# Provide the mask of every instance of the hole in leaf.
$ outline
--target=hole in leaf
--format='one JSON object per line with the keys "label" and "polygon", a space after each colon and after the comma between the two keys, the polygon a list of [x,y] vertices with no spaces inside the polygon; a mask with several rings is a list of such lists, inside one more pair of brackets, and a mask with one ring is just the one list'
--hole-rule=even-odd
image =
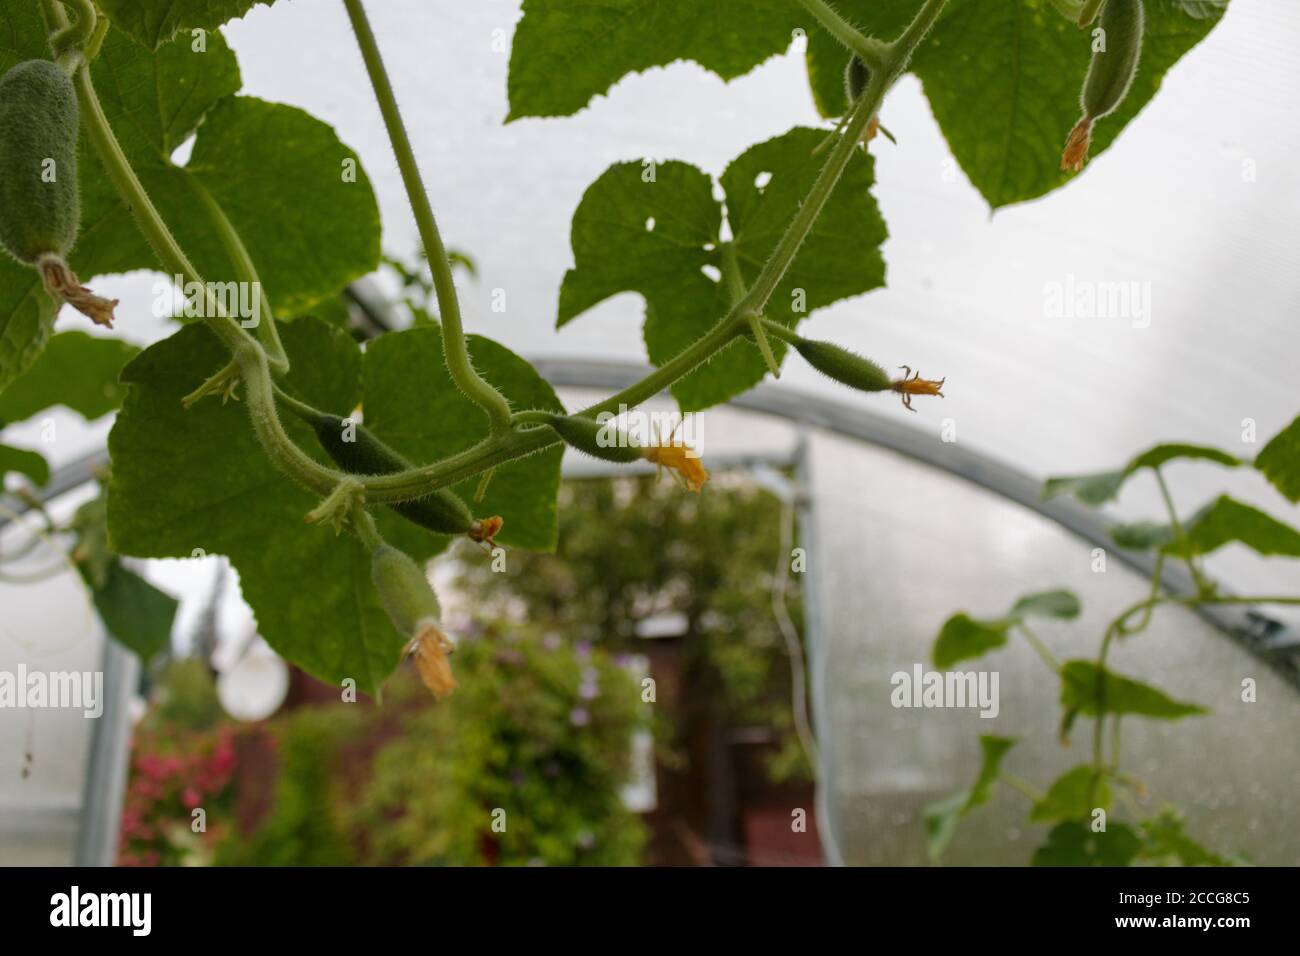
{"label": "hole in leaf", "polygon": [[653,231],[655,227],[655,221],[654,217],[649,217],[645,223],[645,227],[647,231]]}
{"label": "hole in leaf", "polygon": [[768,171],[764,171],[759,173],[755,178],[754,185],[757,190],[762,191],[770,182],[772,178],[772,173]]}
{"label": "hole in leaf", "polygon": [[169,158],[172,164],[179,167],[184,167],[188,162],[192,154],[197,139],[196,135],[190,135],[175,148]]}
{"label": "hole in leaf", "polygon": [[716,283],[721,280],[721,273],[718,268],[710,264],[706,264],[701,267],[701,272],[712,281]]}

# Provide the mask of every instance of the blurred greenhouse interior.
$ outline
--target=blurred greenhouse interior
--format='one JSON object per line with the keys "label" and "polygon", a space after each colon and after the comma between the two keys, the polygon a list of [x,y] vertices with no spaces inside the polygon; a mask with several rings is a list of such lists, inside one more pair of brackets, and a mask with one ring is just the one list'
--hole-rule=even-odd
{"label": "blurred greenhouse interior", "polygon": [[[41,449],[54,475],[39,493],[11,473],[0,513],[0,670],[103,672],[103,710],[0,710],[0,865],[1027,865],[1049,838],[1054,817],[1029,818],[1052,781],[1093,756],[1094,722],[1085,705],[1062,727],[1061,684],[1043,663],[1094,658],[1109,621],[1148,596],[1154,568],[1173,596],[1196,586],[1180,566],[1113,543],[1111,525],[1163,517],[1162,486],[1141,473],[1100,510],[1040,492],[1048,476],[1106,472],[1160,441],[1212,446],[1249,460],[1300,412],[1297,254],[1300,4],[1233,0],[1221,24],[1165,77],[1159,96],[1071,188],[995,213],[958,171],[915,76],[902,78],[881,112],[898,145],[877,142],[875,195],[889,224],[887,287],[819,311],[800,330],[946,381],[944,396],[905,410],[896,397],[850,393],[793,360],[780,376],[688,423],[713,479],[698,498],[645,466],[619,467],[565,450],[557,553],[496,555],[462,541],[430,565],[450,626],[464,634],[454,695],[435,703],[403,665],[377,704],[312,679],[261,641],[235,571],[218,555],[127,563],[180,603],[166,649],[146,665],[107,636],[78,574],[43,528],[37,496],[57,524],[97,497],[113,413],[88,422],[66,409],[4,428],[4,443]],[[614,161],[682,158],[715,175],[750,144],[820,120],[805,81],[804,40],[729,84],[689,61],[628,76],[571,119],[505,122],[508,39],[521,15],[519,0],[390,0],[370,7],[445,237],[474,264],[456,272],[468,331],[491,336],[533,362],[569,410],[584,407],[635,380],[645,368],[642,297],[622,292],[556,331],[558,285],[571,264],[570,219],[588,185]],[[1148,629],[1109,647],[1114,670],[1210,711],[1180,720],[1124,719],[1114,815],[1161,820],[1223,861],[1299,865],[1300,616],[1293,607],[1156,608]],[[325,117],[368,169],[383,217],[385,253],[416,271],[417,234],[341,3],[283,0],[226,26],[248,93]],[[1079,596],[1078,617],[1043,615],[980,659],[937,668],[934,640],[957,613],[997,622],[1022,596],[1061,589]],[[1164,467],[1174,505],[1185,515],[1223,492],[1294,526],[1297,508],[1251,469],[1180,460]],[[417,321],[429,290],[392,265],[352,286],[346,321],[358,339]],[[1300,595],[1298,562],[1227,545],[1202,565],[1226,595]],[[1139,282],[1150,294],[1147,320],[1057,317],[1046,302],[1074,282]],[[972,670],[997,679],[992,707],[898,706],[899,674]],[[101,279],[99,292],[120,299],[118,336],[145,347],[176,329],[156,307],[155,273]],[[1015,778],[945,823],[943,803],[970,791],[988,754],[980,735],[1017,739],[1002,764]],[[645,407],[668,421],[677,406],[663,394]]]}

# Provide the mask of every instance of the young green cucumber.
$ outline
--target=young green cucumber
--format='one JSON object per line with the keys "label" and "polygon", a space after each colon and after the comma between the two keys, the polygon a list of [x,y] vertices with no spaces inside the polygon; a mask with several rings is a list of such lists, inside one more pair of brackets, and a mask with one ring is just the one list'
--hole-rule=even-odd
{"label": "young green cucumber", "polygon": [[58,302],[67,302],[99,324],[111,326],[116,301],[100,298],[83,287],[64,259],[77,240],[80,220],[77,156],[80,117],[75,89],[69,76],[55,63],[45,60],[31,60],[17,64],[0,77],[0,245],[11,257],[40,271],[45,289]]}
{"label": "young green cucumber", "polygon": [[1108,0],[1102,9],[1099,25],[1100,35],[1104,45],[1094,51],[1081,93],[1082,116],[1069,135],[1062,157],[1062,169],[1078,172],[1086,165],[1090,149],[1092,129],[1096,121],[1114,112],[1124,101],[1137,73],[1143,41],[1145,18],[1143,0]]}
{"label": "young green cucumber", "polygon": [[845,92],[850,107],[857,102],[865,90],[870,78],[870,69],[860,57],[853,55],[846,66],[844,78]]}
{"label": "young green cucumber", "polygon": [[[333,461],[349,473],[361,475],[378,475],[395,473],[412,467],[411,463],[362,425],[334,415],[320,415],[312,424],[318,440]],[[391,508],[415,524],[438,533],[474,535],[480,526],[464,501],[452,491],[444,487],[421,499],[391,504]]]}
{"label": "young green cucumber", "polygon": [[634,443],[610,421],[606,424],[585,416],[570,416],[555,414],[547,417],[547,422],[566,444],[596,458],[617,463],[630,463],[645,458],[645,449]]}
{"label": "young green cucumber", "polygon": [[79,111],[75,91],[68,75],[53,62],[34,59],[14,66],[0,80],[0,244],[13,258],[35,267],[43,254],[66,256],[77,238],[80,220],[80,202],[77,174],[77,143],[79,128]]}
{"label": "young green cucumber", "polygon": [[423,571],[417,563],[405,553],[385,543],[378,546],[372,553],[372,580],[379,594],[383,605],[396,629],[407,638],[414,637],[425,620],[438,621],[441,615],[439,603]]}

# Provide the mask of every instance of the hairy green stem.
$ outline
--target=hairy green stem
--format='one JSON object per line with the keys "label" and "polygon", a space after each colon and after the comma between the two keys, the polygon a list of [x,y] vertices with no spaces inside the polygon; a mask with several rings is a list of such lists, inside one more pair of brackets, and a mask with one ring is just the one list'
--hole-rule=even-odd
{"label": "hairy green stem", "polygon": [[72,7],[75,11],[75,22],[69,24],[65,14],[58,28],[49,38],[50,45],[56,55],[60,55],[73,48],[84,49],[93,39],[97,30],[98,16],[92,0],[60,0],[64,5]]}
{"label": "hairy green stem", "polygon": [[[360,0],[344,0],[387,126],[432,269],[440,308],[448,367],[460,387],[487,410],[493,423],[493,435],[473,447],[439,462],[388,475],[366,477],[358,482],[368,502],[385,504],[410,500],[554,445],[560,440],[547,428],[512,431],[509,404],[471,368],[465,343],[451,270],[377,46]],[[885,94],[943,8],[947,0],[928,0],[902,36],[886,46],[880,63],[814,185],[748,293],[702,337],[640,381],[579,412],[590,417],[642,404],[712,358],[747,330],[749,314],[760,314],[788,269],[848,163],[871,117],[876,113]],[[286,434],[276,412],[276,389],[270,373],[270,358],[259,342],[227,316],[209,291],[207,324],[232,353],[245,377],[250,415],[258,436],[272,460],[293,479],[319,493],[330,494],[340,481],[356,479],[310,459]],[[164,267],[208,288],[178,245],[121,150],[101,108],[86,66],[77,71],[77,88],[86,128],[111,178]],[[56,26],[68,25],[59,9]]]}
{"label": "hairy green stem", "polygon": [[876,70],[882,63],[887,51],[887,44],[875,38],[864,35],[824,0],[797,0],[819,23],[828,32],[871,68]]}
{"label": "hairy green stem", "polygon": [[368,550],[372,552],[385,543],[376,523],[373,518],[361,503],[356,503],[353,507],[350,514],[351,528]]}
{"label": "hairy green stem", "polygon": [[[206,310],[204,322],[230,351],[246,382],[249,411],[257,436],[273,461],[298,482],[324,495],[346,477],[345,473],[322,466],[299,449],[284,431],[276,413],[269,358],[259,342],[229,316],[177,242],[123,152],[106,117],[96,93],[88,64],[83,64],[73,76],[84,127],[108,175],[162,265],[173,275],[180,275],[204,290]],[[58,9],[46,10],[55,26],[66,25],[66,16]]]}
{"label": "hairy green stem", "polygon": [[207,314],[204,321],[237,358],[261,351],[255,339],[230,318],[179,246],[124,154],[104,114],[91,78],[89,66],[84,63],[73,77],[85,129],[118,193],[132,212],[138,227],[163,265],[170,273],[182,275],[188,281],[197,283],[205,290]]}
{"label": "hairy green stem", "polygon": [[938,19],[948,0],[925,0],[924,5],[901,35],[889,45],[889,54],[886,61],[893,74],[890,82],[905,71],[915,50]]}
{"label": "hairy green stem", "polygon": [[[850,159],[872,115],[876,113],[890,85],[906,67],[912,53],[944,8],[947,0],[927,0],[910,26],[887,49],[887,54],[849,118],[845,135],[837,142],[815,184],[744,299],[700,339],[640,381],[579,413],[593,418],[603,411],[617,412],[621,405],[634,406],[643,403],[704,363],[747,329],[746,313],[752,311],[761,313],[777,284],[781,281]],[[559,441],[549,429],[530,428],[526,431],[497,436],[445,461],[396,474],[368,478],[365,485],[368,500],[378,503],[402,502],[475,475],[487,469],[537,452]]]}
{"label": "hairy green stem", "polygon": [[[722,272],[728,287],[731,302],[733,306],[742,302],[747,291],[740,268],[739,260],[734,243],[728,242],[722,244],[720,249]],[[764,332],[763,317],[754,311],[745,314],[744,318],[769,370],[775,379],[780,377],[780,367]]]}
{"label": "hairy green stem", "polygon": [[385,124],[431,270],[439,308],[446,363],[452,378],[461,390],[488,414],[494,432],[506,432],[510,425],[510,407],[505,398],[473,369],[465,340],[459,304],[447,251],[444,246],[390,80],[361,0],[343,0]]}
{"label": "hairy green stem", "polygon": [[259,298],[257,321],[255,329],[258,338],[267,354],[272,374],[281,375],[288,371],[290,364],[280,339],[270,300],[261,282],[256,268],[241,237],[221,206],[206,187],[196,177],[189,177],[189,182],[212,221],[219,237],[235,269],[239,280],[256,290]]}
{"label": "hairy green stem", "polygon": [[761,314],[792,263],[798,251],[824,207],[858,145],[871,118],[877,111],[893,77],[884,69],[874,71],[867,87],[851,113],[844,132],[832,149],[812,188],[746,295],[737,306],[738,312]]}

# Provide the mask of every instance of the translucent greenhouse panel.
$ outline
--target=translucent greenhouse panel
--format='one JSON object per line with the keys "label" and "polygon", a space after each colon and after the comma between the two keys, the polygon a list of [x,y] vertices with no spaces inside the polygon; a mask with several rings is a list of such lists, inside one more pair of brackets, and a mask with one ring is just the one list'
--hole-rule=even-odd
{"label": "translucent greenhouse panel", "polygon": [[[36,687],[43,683],[48,695],[59,694],[59,703],[68,704],[73,698],[55,690],[60,674],[94,694],[96,676],[102,690],[104,636],[79,577],[72,570],[39,584],[0,583],[0,682],[9,686],[0,688],[0,858],[0,865],[71,865],[75,860],[92,737],[100,718],[88,717],[83,706],[49,706],[57,701],[36,696]],[[9,532],[0,537],[5,545],[17,540],[18,536]]]}
{"label": "translucent greenhouse panel", "polygon": [[[1041,790],[1067,768],[1089,760],[1092,722],[1080,717],[1069,748],[1057,742],[1059,684],[1027,644],[1014,635],[1007,647],[953,669],[999,673],[998,713],[987,719],[974,710],[894,708],[892,674],[931,669],[931,643],[945,619],[958,610],[992,618],[1005,613],[1021,594],[1057,587],[1073,590],[1083,601],[1083,616],[1071,623],[1039,623],[1035,630],[1058,659],[1095,657],[1102,632],[1114,615],[1146,594],[1147,582],[1111,554],[1104,573],[1093,572],[1092,546],[1051,521],[965,481],[878,448],[819,434],[811,440],[810,479],[817,511],[807,537],[825,642],[819,665],[831,802],[845,863],[871,865],[927,863],[923,807],[970,786],[979,768],[981,733],[1021,738],[1003,765]],[[1148,632],[1115,646],[1110,661],[1117,671],[1156,684],[1172,696],[1212,708],[1212,715],[1169,722],[1131,718],[1123,721],[1123,768],[1140,777],[1149,789],[1143,816],[1170,802],[1186,812],[1189,834],[1214,850],[1276,865],[1300,864],[1300,760],[1294,742],[1300,723],[1300,694],[1216,628],[1181,608],[1161,608]],[[943,860],[949,864],[1025,865],[1046,838],[1048,826],[1025,823],[1029,804],[1021,794],[1001,785],[989,805],[967,815]],[[1257,681],[1257,702],[1242,702],[1242,681]],[[1133,817],[1118,805],[1111,819]]]}

